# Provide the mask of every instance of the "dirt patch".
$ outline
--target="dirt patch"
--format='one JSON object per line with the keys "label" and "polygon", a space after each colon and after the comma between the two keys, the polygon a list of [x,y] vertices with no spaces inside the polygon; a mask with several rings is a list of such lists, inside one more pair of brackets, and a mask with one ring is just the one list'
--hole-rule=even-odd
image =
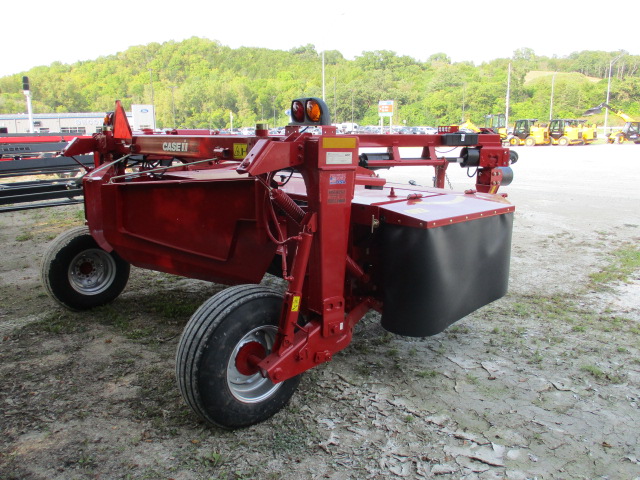
{"label": "dirt patch", "polygon": [[[550,71],[529,71],[525,76],[525,85],[529,84],[533,81],[539,78],[544,77],[551,77],[558,74],[558,72]],[[602,81],[602,79],[598,77],[585,76],[583,77],[593,83],[596,83]],[[559,73],[560,76],[567,75],[571,74],[567,74]]]}
{"label": "dirt patch", "polygon": [[[460,321],[439,335],[418,340],[385,333],[374,313],[359,322],[352,344],[331,362],[307,373],[288,407],[265,423],[232,433],[203,426],[184,404],[175,385],[174,358],[180,332],[195,309],[222,286],[136,269],[125,292],[114,303],[87,313],[73,313],[62,309],[47,297],[39,280],[39,263],[45,245],[57,234],[82,221],[79,206],[0,215],[0,241],[4,249],[0,262],[0,477],[8,479],[130,478],[201,479],[396,478],[632,478],[640,476],[640,294],[639,271],[635,271],[624,281],[593,282],[591,275],[616,264],[612,251],[637,251],[640,235],[640,193],[637,188],[638,146],[606,146],[521,148],[514,184],[504,189],[517,208],[509,295]],[[391,174],[395,180],[429,183],[429,173],[414,169]],[[452,170],[449,178],[455,189],[470,186],[464,170]]]}

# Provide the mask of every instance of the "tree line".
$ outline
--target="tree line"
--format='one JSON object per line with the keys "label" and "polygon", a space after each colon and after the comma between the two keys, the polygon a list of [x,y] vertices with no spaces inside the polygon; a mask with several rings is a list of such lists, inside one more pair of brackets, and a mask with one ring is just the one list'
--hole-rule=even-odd
{"label": "tree line", "polygon": [[[324,95],[334,122],[355,122],[362,125],[379,123],[378,101],[395,100],[394,125],[446,125],[468,120],[482,126],[486,114],[504,113],[509,85],[509,123],[520,118],[580,118],[584,111],[605,101],[610,79],[610,105],[632,116],[640,116],[640,57],[623,52],[581,51],[562,58],[537,56],[531,48],[516,49],[511,58],[497,59],[477,65],[470,62],[454,62],[444,53],[434,54],[424,62],[386,50],[366,51],[352,60],[345,59],[339,51],[318,52],[313,45],[299,46],[288,51],[244,47],[233,49],[216,41],[195,37],[179,42],[172,41],[132,47],[116,54],[70,64],[55,63],[0,78],[0,113],[24,113],[26,109],[22,86],[22,75],[30,76],[33,109],[35,113],[104,112],[112,110],[116,99],[121,100],[126,110],[133,104],[155,104],[158,127],[227,128],[231,126],[250,126],[263,120],[273,127],[288,124],[286,112],[293,97]],[[322,58],[325,64],[324,89],[322,83]],[[616,124],[615,116],[611,116],[610,124]]]}

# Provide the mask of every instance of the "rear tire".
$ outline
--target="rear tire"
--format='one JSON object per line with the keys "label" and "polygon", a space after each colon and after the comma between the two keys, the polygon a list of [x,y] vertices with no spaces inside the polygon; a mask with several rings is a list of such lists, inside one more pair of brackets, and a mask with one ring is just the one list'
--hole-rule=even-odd
{"label": "rear tire", "polygon": [[285,406],[295,391],[300,381],[300,375],[276,384],[261,375],[250,356],[263,358],[270,353],[275,340],[283,299],[282,294],[275,290],[258,285],[241,285],[228,288],[208,299],[192,316],[185,329],[178,346],[176,362],[176,377],[182,396],[191,409],[208,424],[229,429],[245,427],[266,420]]}
{"label": "rear tire", "polygon": [[72,310],[84,310],[107,304],[116,298],[124,289],[128,281],[131,266],[114,252],[109,253],[99,247],[91,235],[87,227],[76,227],[61,234],[51,243],[45,252],[41,268],[41,276],[42,282],[48,294],[61,305]]}
{"label": "rear tire", "polygon": [[558,139],[558,145],[563,146],[567,146],[571,143],[568,137],[564,136]]}
{"label": "rear tire", "polygon": [[534,146],[536,145],[536,141],[534,137],[530,136],[525,139],[525,145],[528,146]]}

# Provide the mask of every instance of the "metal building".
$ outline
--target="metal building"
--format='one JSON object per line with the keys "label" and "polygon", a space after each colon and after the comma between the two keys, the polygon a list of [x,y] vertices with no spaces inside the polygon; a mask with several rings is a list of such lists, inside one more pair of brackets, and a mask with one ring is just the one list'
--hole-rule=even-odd
{"label": "metal building", "polygon": [[[99,131],[104,123],[105,112],[95,112],[91,113],[65,113],[33,114],[33,133],[58,133],[67,134],[90,135]],[[155,118],[153,105],[132,105],[132,112],[127,112],[127,117],[134,130],[139,130],[143,128],[155,128]],[[28,114],[0,114],[0,132],[9,133],[32,133]]]}

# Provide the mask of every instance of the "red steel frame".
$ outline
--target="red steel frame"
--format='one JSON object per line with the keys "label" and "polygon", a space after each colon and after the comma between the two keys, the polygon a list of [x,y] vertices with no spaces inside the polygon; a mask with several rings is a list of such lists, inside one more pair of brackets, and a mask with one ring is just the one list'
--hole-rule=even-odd
{"label": "red steel frame", "polygon": [[[92,234],[104,249],[111,250],[112,246],[102,235],[102,219],[109,216],[118,217],[127,216],[125,210],[138,207],[122,205],[122,211],[106,212],[104,191],[114,188],[124,188],[124,181],[133,179],[140,185],[159,181],[142,172],[131,174],[125,172],[116,161],[126,155],[141,155],[150,160],[178,159],[184,162],[173,178],[184,178],[189,185],[201,185],[218,175],[254,178],[255,187],[270,199],[266,207],[256,194],[257,230],[270,236],[284,259],[284,278],[289,283],[284,299],[276,344],[271,354],[263,359],[258,352],[248,351],[239,356],[243,370],[259,368],[263,375],[275,382],[281,382],[330,359],[350,343],[354,326],[371,309],[381,310],[381,302],[372,295],[355,293],[346,287],[350,278],[366,284],[369,276],[351,256],[360,254],[351,247],[355,224],[374,226],[378,219],[373,208],[353,213],[352,203],[356,189],[381,188],[386,182],[368,168],[414,165],[434,167],[436,188],[444,188],[446,169],[451,160],[437,155],[436,148],[443,146],[443,135],[337,135],[335,127],[324,126],[322,135],[311,135],[296,127],[287,127],[285,136],[271,137],[261,130],[253,137],[210,135],[134,135],[129,128],[122,108],[118,103],[111,129],[88,139],[75,139],[65,150],[67,156],[95,152],[96,169],[84,179],[87,215]],[[503,168],[510,165],[509,150],[502,147],[499,135],[481,135],[470,153],[478,170],[475,190],[466,191],[467,195],[486,199],[497,192],[503,177]],[[383,148],[386,153],[384,159],[370,160],[367,169],[358,165],[358,153],[360,148]],[[273,174],[288,168],[295,168],[305,184],[295,180],[286,188],[280,188]],[[402,158],[399,149],[404,147],[423,147],[419,158]],[[512,207],[491,196],[496,203],[494,214],[514,211]],[[438,226],[438,221],[428,224],[417,218],[408,220],[423,228]],[[163,207],[171,211],[189,207],[172,204],[168,198]],[[448,219],[451,223],[469,220],[469,214]],[[151,260],[145,266],[171,272]],[[179,272],[204,279],[204,272]],[[275,215],[273,204],[287,215]],[[294,200],[305,200],[306,206],[300,207]],[[212,205],[211,209],[225,209],[223,205]],[[427,194],[414,193],[416,200]],[[205,171],[202,183],[197,179]],[[393,199],[394,189],[387,197]]]}

